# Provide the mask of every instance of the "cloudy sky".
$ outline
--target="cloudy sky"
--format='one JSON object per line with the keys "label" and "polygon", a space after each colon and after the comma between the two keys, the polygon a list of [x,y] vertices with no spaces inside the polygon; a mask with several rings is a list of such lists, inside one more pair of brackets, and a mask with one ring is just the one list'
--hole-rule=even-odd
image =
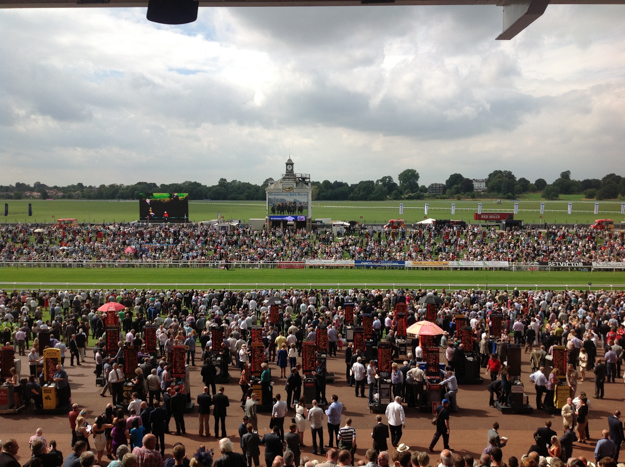
{"label": "cloudy sky", "polygon": [[451,7],[201,8],[197,23],[185,26],[159,26],[145,20],[145,9],[0,10],[0,184],[41,181],[50,185],[82,182],[86,184],[197,181],[213,185],[220,177],[258,183],[281,174],[290,152],[297,172],[310,173],[314,180],[373,180],[414,167],[421,175],[421,183],[443,182],[453,172],[480,179],[495,169],[512,170],[518,177],[555,179],[561,171],[570,169],[574,178],[600,177],[613,171],[625,176],[625,6],[550,6],[544,16],[511,41],[494,41],[501,31],[502,9],[494,6]]}

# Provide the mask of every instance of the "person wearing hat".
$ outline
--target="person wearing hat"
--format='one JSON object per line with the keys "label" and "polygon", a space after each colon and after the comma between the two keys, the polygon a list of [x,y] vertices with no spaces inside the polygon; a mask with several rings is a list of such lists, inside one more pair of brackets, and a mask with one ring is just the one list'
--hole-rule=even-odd
{"label": "person wearing hat", "polygon": [[443,437],[444,449],[451,450],[449,446],[450,427],[449,418],[449,400],[443,398],[442,405],[437,406],[436,427],[436,431],[429,446],[430,452],[434,452],[434,448],[441,436]]}

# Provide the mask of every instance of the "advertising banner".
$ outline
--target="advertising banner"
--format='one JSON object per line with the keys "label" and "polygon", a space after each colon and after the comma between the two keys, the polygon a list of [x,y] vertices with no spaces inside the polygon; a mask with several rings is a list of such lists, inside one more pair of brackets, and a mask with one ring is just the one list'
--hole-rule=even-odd
{"label": "advertising banner", "polygon": [[497,221],[501,222],[508,220],[514,220],[514,213],[482,213],[479,210],[478,213],[474,213],[474,220]]}
{"label": "advertising banner", "polygon": [[456,204],[454,203],[452,203],[451,208],[451,214],[454,215],[455,215],[456,208]]}
{"label": "advertising banner", "polygon": [[599,213],[599,203],[595,203],[594,206],[594,213],[595,215]]}
{"label": "advertising banner", "polygon": [[403,203],[400,203],[399,206],[399,214],[402,215],[403,213],[404,207]]}
{"label": "advertising banner", "polygon": [[593,266],[593,262],[585,262],[581,261],[577,262],[573,261],[567,261],[565,262],[539,262],[538,264],[542,266],[547,266],[555,268],[561,267],[564,268],[592,267]]}
{"label": "advertising banner", "polygon": [[482,212],[482,203],[479,203],[478,206],[478,214],[481,214]]}
{"label": "advertising banner", "polygon": [[540,213],[541,215],[544,214],[545,208],[545,203],[543,202],[541,202],[540,207]]}
{"label": "advertising banner", "polygon": [[569,215],[572,214],[572,203],[568,203],[568,209],[567,211]]}
{"label": "advertising banner", "polygon": [[424,214],[427,215],[428,213],[429,204],[427,203],[425,203],[424,210]]}
{"label": "advertising banner", "polygon": [[355,264],[354,260],[336,260],[314,259],[310,259],[305,262],[306,266],[310,266],[337,267],[353,267]]}
{"label": "advertising banner", "polygon": [[625,269],[625,262],[593,262],[591,267],[598,269]]}
{"label": "advertising banner", "polygon": [[432,267],[436,268],[449,266],[449,261],[405,261],[405,267],[410,268]]}
{"label": "advertising banner", "polygon": [[449,261],[449,266],[456,268],[509,268],[509,261]]}
{"label": "advertising banner", "polygon": [[405,267],[405,261],[375,261],[359,260],[355,260],[354,263],[355,267]]}
{"label": "advertising banner", "polygon": [[303,260],[302,262],[278,262],[277,265],[277,269],[305,269],[306,264]]}
{"label": "advertising banner", "polygon": [[514,203],[514,214],[518,214],[519,203]]}

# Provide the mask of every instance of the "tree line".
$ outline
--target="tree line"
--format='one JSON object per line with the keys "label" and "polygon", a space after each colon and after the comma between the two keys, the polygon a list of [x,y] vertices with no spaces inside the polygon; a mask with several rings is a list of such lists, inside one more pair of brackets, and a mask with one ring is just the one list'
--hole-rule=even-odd
{"label": "tree line", "polygon": [[[427,186],[419,184],[420,174],[414,169],[407,169],[398,174],[397,181],[390,175],[386,175],[377,180],[366,180],[351,184],[340,181],[313,181],[313,200],[342,201],[372,201],[422,199],[430,197],[443,198],[467,198],[485,197],[515,199],[526,193],[541,193],[542,198],[551,200],[567,194],[582,194],[589,199],[614,199],[625,195],[625,177],[611,173],[600,179],[573,180],[570,170],[562,172],[558,178],[550,184],[541,177],[533,182],[523,177],[518,178],[509,170],[496,170],[490,173],[486,180],[486,191],[478,194],[475,189],[473,180],[458,173],[451,174],[442,188],[443,194],[429,195]],[[181,183],[163,184],[140,182],[131,185],[115,184],[91,186],[80,183],[64,186],[50,186],[37,181],[32,185],[18,182],[14,185],[0,186],[0,197],[4,199],[20,199],[38,194],[40,198],[109,200],[116,199],[138,199],[141,193],[188,193],[190,200],[265,200],[265,188],[275,180],[268,178],[260,185],[221,178],[216,185],[207,186],[198,182],[186,181]]]}

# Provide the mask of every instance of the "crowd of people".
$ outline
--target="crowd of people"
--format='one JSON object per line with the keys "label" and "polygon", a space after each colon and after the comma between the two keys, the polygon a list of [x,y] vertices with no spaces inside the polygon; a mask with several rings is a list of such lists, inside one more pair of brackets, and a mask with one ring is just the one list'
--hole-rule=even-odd
{"label": "crowd of people", "polygon": [[40,226],[24,224],[0,227],[0,261],[35,262],[44,261],[67,262],[101,261],[112,262],[153,262],[162,261],[263,263],[281,261],[303,261],[309,259],[348,260],[451,261],[457,260],[506,261],[517,263],[558,262],[625,261],[625,245],[623,234],[596,230],[589,228],[551,226],[544,230],[532,229],[505,231],[479,225],[435,227],[427,226],[414,230],[381,231],[362,227],[341,238],[328,231],[308,231],[276,228],[257,231],[248,228],[222,229],[212,225],[184,224],[180,225],[158,224],[146,226],[126,224],[64,226],[52,225]]}
{"label": "crowd of people", "polygon": [[[492,335],[493,315],[502,314],[500,341],[524,344],[533,368],[532,381],[536,386],[536,408],[553,409],[553,387],[565,378],[571,390],[570,399],[562,410],[564,436],[539,429],[525,457],[508,459],[508,467],[583,467],[592,467],[589,460],[574,456],[573,442],[586,443],[590,403],[585,393],[577,394],[577,382],[593,371],[597,398],[603,398],[603,384],[619,376],[625,342],[625,291],[554,290],[466,290],[292,289],[278,290],[103,290],[55,291],[29,290],[0,291],[1,340],[28,358],[30,379],[17,394],[25,402],[41,403],[38,333],[45,330],[51,333],[50,345],[61,351],[61,359],[54,380],[69,387],[63,398],[69,400],[71,381],[64,369],[66,352],[70,352],[70,366],[85,360],[90,335],[95,341],[96,374],[103,380],[102,397],[110,390],[112,400],[94,420],[75,402],[68,416],[72,432],[72,452],[63,462],[64,467],[88,467],[109,458],[111,467],[165,467],[165,436],[170,433],[170,418],[174,418],[177,435],[186,435],[184,381],[171,376],[172,350],[175,343],[187,345],[187,364],[202,363],[203,392],[196,397],[201,436],[211,436],[210,412],[214,417],[213,436],[220,439],[221,458],[214,460],[215,467],[259,467],[260,446],[265,446],[265,466],[312,467],[316,464],[302,453],[307,432],[310,428],[313,454],[328,456],[322,467],[357,465],[354,457],[359,444],[351,418],[343,418],[344,406],[335,393],[327,397],[321,361],[315,371],[318,383],[315,399],[308,402],[302,397],[299,359],[302,342],[315,341],[317,330],[326,327],[329,341],[328,358],[337,357],[337,349],[345,349],[346,381],[354,387],[356,397],[375,399],[376,364],[346,341],[345,304],[354,303],[354,324],[362,325],[364,315],[372,315],[373,341],[387,341],[396,351],[398,324],[396,304],[406,303],[408,326],[424,319],[427,312],[422,300],[435,293],[440,299],[435,321],[444,331],[439,343],[448,367],[442,376],[445,397],[437,409],[429,451],[433,453],[440,438],[444,441],[438,466],[501,467],[504,438],[489,432],[487,445],[479,460],[451,453],[450,436],[459,389],[455,374],[462,371],[462,356],[470,351],[482,355],[482,364],[491,374],[490,393],[504,403],[509,394],[509,376],[500,354],[490,352],[485,339]],[[403,365],[394,363],[391,374],[393,397],[372,428],[372,447],[357,464],[384,467],[392,460],[397,467],[433,465],[426,452],[413,452],[401,441],[407,421],[405,406],[419,406],[424,396],[424,376],[419,364],[424,355],[417,339],[413,339]],[[250,386],[249,351],[252,326],[261,326],[265,361],[261,378],[264,404],[270,404],[271,430],[260,437],[258,426],[258,396]],[[623,438],[619,411],[603,424],[610,427],[605,442],[598,442],[594,460],[602,467],[615,467]],[[103,313],[97,309],[108,302],[121,303],[118,355],[105,355],[106,336]],[[232,372],[238,372],[241,397],[235,397],[216,385],[216,370],[210,353],[218,350]],[[63,456],[40,436],[31,442],[31,466],[57,467]],[[245,416],[239,428],[241,454],[236,452],[226,432],[225,420],[230,403],[238,400]],[[559,344],[566,345],[569,370],[565,376],[545,371],[547,358]],[[475,348],[466,350],[459,339],[456,318],[463,314],[475,337]],[[124,374],[124,344],[140,348],[140,365],[130,374]],[[0,467],[19,467],[14,457],[19,447],[15,439],[5,440]],[[154,356],[145,351],[145,325],[157,325],[158,350]],[[127,405],[122,405],[121,384],[131,378],[135,391]],[[184,445],[173,446],[171,465],[186,465]],[[278,321],[270,322],[268,299],[281,299]],[[205,451],[196,453],[196,464],[205,466],[213,456]],[[223,342],[212,342],[211,326],[225,330]],[[271,381],[285,383],[285,391],[264,392]],[[272,378],[271,367],[280,368],[280,375]],[[395,450],[389,456],[387,439]],[[291,412],[295,421],[285,426]],[[328,438],[324,444],[324,424]]]}

